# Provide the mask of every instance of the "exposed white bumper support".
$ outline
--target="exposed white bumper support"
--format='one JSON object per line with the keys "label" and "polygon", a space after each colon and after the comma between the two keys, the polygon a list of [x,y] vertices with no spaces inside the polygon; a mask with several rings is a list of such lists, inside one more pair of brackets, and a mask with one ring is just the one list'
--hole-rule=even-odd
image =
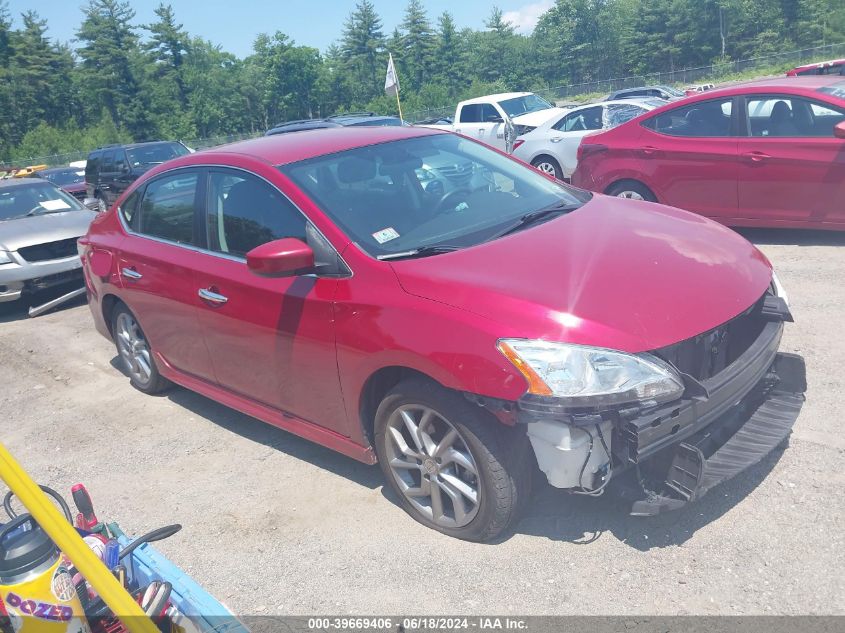
{"label": "exposed white bumper support", "polygon": [[[586,430],[570,426],[559,422],[543,420],[527,424],[527,432],[536,456],[539,467],[545,473],[550,484],[558,488],[581,488],[592,489],[598,486],[593,475],[607,466],[611,458],[598,437],[596,427],[590,427]],[[600,426],[608,451],[611,449],[612,422],[604,421]],[[590,433],[594,436],[591,447]]]}

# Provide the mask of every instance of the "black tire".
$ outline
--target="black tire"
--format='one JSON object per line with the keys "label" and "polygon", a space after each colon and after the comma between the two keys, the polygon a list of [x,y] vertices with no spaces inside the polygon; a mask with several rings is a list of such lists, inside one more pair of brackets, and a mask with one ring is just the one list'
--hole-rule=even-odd
{"label": "black tire", "polygon": [[[490,414],[458,394],[432,382],[416,379],[408,379],[397,385],[386,395],[378,408],[375,418],[375,447],[381,468],[388,484],[396,494],[404,510],[420,523],[447,535],[469,541],[482,542],[492,540],[513,524],[527,503],[531,490],[531,478],[535,462],[528,439],[521,428],[510,428],[501,424]],[[389,465],[388,426],[393,415],[402,407],[418,405],[432,409],[457,431],[479,473],[472,481],[479,495],[474,517],[465,526],[449,527],[437,523],[412,504],[399,485],[393,471]]]}
{"label": "black tire", "polygon": [[[635,180],[623,180],[613,183],[605,192],[607,195],[626,198],[632,198],[636,199],[637,194],[642,200],[650,202],[658,202],[657,198],[651,190],[647,186],[640,182]],[[636,194],[634,195],[625,195],[627,194]]]}
{"label": "black tire", "polygon": [[552,175],[559,180],[563,180],[564,178],[563,172],[561,167],[557,160],[550,156],[546,155],[542,155],[535,158],[532,162],[532,166],[541,171],[550,175]]}
{"label": "black tire", "polygon": [[[118,303],[113,310],[111,317],[111,330],[116,347],[121,368],[128,376],[133,387],[146,394],[153,395],[160,393],[171,387],[172,383],[161,375],[156,365],[153,352],[135,316],[124,303]],[[125,328],[126,319],[130,320],[135,324],[137,333],[146,344],[148,376],[143,371],[132,366],[127,349],[131,348],[121,336],[121,331]]]}

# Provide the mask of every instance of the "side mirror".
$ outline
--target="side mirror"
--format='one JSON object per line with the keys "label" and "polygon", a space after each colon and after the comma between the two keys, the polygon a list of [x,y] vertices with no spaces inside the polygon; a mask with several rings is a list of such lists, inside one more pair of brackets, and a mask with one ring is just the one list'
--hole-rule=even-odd
{"label": "side mirror", "polygon": [[845,121],[841,121],[841,122],[835,125],[833,131],[835,137],[841,139],[845,139]]}
{"label": "side mirror", "polygon": [[246,255],[248,269],[256,275],[266,277],[287,277],[312,272],[314,268],[314,254],[312,249],[301,240],[294,238],[284,238],[263,244],[249,251]]}
{"label": "side mirror", "polygon": [[499,115],[490,115],[486,118],[486,122],[495,123],[504,123],[503,118]]}

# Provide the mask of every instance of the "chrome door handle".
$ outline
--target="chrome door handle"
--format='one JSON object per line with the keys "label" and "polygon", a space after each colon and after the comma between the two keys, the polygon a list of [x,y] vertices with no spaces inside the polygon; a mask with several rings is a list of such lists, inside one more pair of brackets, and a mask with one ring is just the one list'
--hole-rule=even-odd
{"label": "chrome door handle", "polygon": [[227,297],[213,291],[209,289],[198,289],[198,296],[205,301],[218,305],[222,305],[228,302],[228,298]]}
{"label": "chrome door handle", "polygon": [[121,269],[121,275],[126,278],[130,279],[135,280],[141,279],[143,275],[132,268],[125,267]]}

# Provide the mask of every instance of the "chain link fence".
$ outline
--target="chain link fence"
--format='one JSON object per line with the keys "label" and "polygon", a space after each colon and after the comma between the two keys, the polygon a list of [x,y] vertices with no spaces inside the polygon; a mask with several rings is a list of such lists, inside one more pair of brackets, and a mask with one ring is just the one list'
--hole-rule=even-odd
{"label": "chain link fence", "polygon": [[[603,80],[562,86],[534,91],[550,101],[566,101],[585,95],[610,93],[617,90],[648,85],[683,85],[698,84],[721,79],[759,69],[766,69],[782,67],[795,67],[814,62],[837,58],[845,58],[845,42],[806,49],[773,54],[750,59],[724,62],[707,66]],[[454,116],[455,105],[409,112],[406,119],[415,122],[437,118]]]}

